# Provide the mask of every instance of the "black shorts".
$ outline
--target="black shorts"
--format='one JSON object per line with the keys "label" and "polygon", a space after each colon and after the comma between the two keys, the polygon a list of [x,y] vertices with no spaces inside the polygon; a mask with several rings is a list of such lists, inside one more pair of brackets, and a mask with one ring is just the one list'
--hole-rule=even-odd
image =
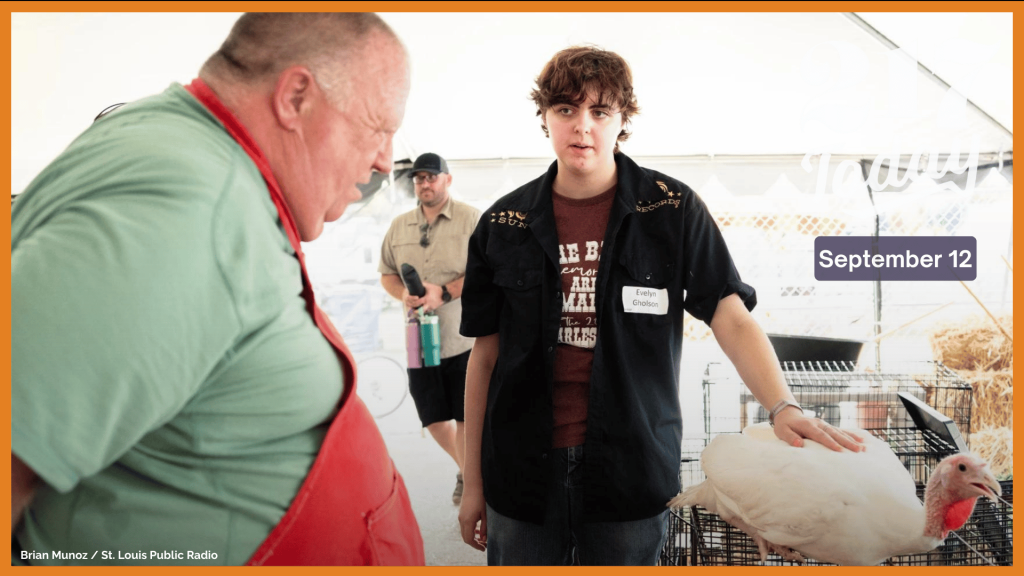
{"label": "black shorts", "polygon": [[410,393],[414,401],[421,423],[425,427],[433,423],[454,420],[460,422],[464,421],[465,386],[467,365],[470,351],[449,358],[441,359],[440,366],[408,369]]}

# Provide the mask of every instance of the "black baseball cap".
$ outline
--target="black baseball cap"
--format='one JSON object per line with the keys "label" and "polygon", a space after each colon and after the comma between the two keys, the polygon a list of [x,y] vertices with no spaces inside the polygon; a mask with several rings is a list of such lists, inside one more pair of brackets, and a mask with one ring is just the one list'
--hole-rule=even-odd
{"label": "black baseball cap", "polygon": [[438,155],[433,153],[424,153],[415,160],[411,173],[414,174],[422,171],[434,174],[445,173],[449,173],[448,167],[446,161]]}

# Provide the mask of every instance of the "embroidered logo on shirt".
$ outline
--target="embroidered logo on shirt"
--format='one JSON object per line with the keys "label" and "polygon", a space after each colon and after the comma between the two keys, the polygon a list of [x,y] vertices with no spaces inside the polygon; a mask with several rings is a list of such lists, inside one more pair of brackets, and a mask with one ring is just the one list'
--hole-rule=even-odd
{"label": "embroidered logo on shirt", "polygon": [[525,229],[527,226],[524,221],[528,214],[529,213],[508,210],[490,214],[492,223],[502,224]]}
{"label": "embroidered logo on shirt", "polygon": [[636,208],[637,212],[649,212],[664,206],[671,206],[678,208],[681,202],[680,198],[682,193],[674,192],[669,189],[667,185],[661,181],[656,181],[657,185],[667,197],[667,198],[653,202],[647,201],[641,201],[637,203]]}

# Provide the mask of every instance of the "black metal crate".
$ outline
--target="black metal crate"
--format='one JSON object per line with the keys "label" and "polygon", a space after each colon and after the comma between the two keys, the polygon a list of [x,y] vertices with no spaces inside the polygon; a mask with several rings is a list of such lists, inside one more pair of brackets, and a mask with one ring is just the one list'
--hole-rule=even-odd
{"label": "black metal crate", "polygon": [[[835,426],[869,429],[883,429],[902,426],[908,421],[906,411],[896,394],[901,391],[916,397],[951,418],[965,438],[969,438],[973,388],[966,382],[939,362],[914,362],[900,364],[895,371],[875,372],[860,370],[851,362],[783,362],[783,374],[798,403],[807,411]],[[707,437],[720,433],[739,432],[748,425],[767,420],[768,413],[757,401],[730,365],[712,362],[706,369],[703,383],[705,431]]]}
{"label": "black metal crate", "polygon": [[659,566],[681,566],[696,565],[691,546],[693,531],[689,509],[681,509],[679,510],[670,510],[667,538],[659,558]]}
{"label": "black metal crate", "polygon": [[[692,547],[693,535],[693,528],[690,508],[686,508],[678,510],[670,510],[667,538],[659,559],[659,565],[668,566],[677,566],[696,565]],[[684,488],[701,482],[706,478],[700,468],[699,451],[692,453],[684,454],[680,466],[680,483]],[[699,450],[696,446],[690,446],[690,449]],[[699,445],[705,445],[702,440]]]}
{"label": "black metal crate", "polygon": [[[670,510],[670,514],[667,539],[659,557],[659,565],[672,566],[700,565],[695,555],[694,540],[696,534],[693,524],[693,508],[684,508],[677,510]],[[700,466],[700,453],[697,447],[689,446],[695,452],[683,454],[680,465],[680,484],[684,488],[697,484],[707,479]]]}
{"label": "black metal crate", "polygon": [[888,443],[893,451],[910,473],[915,482],[921,486],[926,483],[932,469],[944,458],[958,452],[957,447],[931,430],[920,430],[916,428],[909,427],[874,430],[867,431]]}

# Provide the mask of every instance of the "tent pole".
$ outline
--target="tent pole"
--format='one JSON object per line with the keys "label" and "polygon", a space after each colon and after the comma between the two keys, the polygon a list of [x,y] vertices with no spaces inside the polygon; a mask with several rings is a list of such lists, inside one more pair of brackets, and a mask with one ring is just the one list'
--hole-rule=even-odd
{"label": "tent pole", "polygon": [[[844,15],[851,21],[856,24],[889,48],[898,51],[900,47],[854,12],[845,12]],[[1012,132],[1004,126],[997,120],[970,100],[965,97],[967,105],[997,126],[1012,140]],[[914,56],[916,62],[919,70],[941,87],[947,90],[952,89],[951,85],[933,72],[926,66],[925,66]]]}
{"label": "tent pole", "polygon": [[[865,158],[860,161],[862,176],[874,213],[873,244],[876,246],[880,235],[880,216],[878,210],[868,178],[871,162]],[[873,293],[874,315],[874,337],[878,337],[882,333],[881,329],[882,313],[882,293],[881,280],[880,276],[873,282],[874,288]],[[881,372],[881,342],[876,339],[875,348],[875,369]]]}

